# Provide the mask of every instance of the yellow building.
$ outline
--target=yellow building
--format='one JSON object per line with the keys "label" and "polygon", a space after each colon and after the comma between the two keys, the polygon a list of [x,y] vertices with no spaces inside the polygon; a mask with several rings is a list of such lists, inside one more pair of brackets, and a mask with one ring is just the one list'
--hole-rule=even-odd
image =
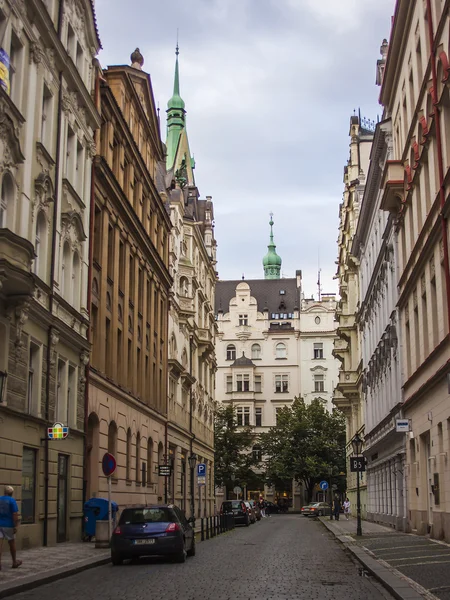
{"label": "yellow building", "polygon": [[95,158],[94,179],[94,206],[92,218],[93,237],[90,298],[92,355],[89,376],[88,433],[87,443],[88,496],[106,497],[107,482],[101,470],[101,458],[107,450],[116,457],[118,467],[112,478],[112,498],[120,507],[164,500],[166,479],[158,476],[158,464],[164,464],[167,457],[167,396],[168,312],[171,281],[168,268],[169,254],[170,219],[165,204],[165,159],[150,78],[142,69],[143,58],[137,48],[131,56],[132,66],[114,66],[104,70],[100,83],[98,100],[102,119],[98,153]]}

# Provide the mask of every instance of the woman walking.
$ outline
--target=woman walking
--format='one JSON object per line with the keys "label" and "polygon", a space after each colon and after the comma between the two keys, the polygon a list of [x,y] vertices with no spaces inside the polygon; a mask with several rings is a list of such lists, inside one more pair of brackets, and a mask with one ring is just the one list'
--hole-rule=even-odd
{"label": "woman walking", "polygon": [[346,520],[349,520],[351,503],[350,502],[347,496],[343,504],[344,512]]}

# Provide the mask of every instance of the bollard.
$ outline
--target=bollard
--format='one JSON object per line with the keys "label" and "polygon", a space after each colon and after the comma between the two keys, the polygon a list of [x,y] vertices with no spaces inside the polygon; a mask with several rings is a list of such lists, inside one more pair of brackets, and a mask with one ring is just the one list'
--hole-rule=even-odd
{"label": "bollard", "polygon": [[209,540],[210,539],[209,530],[209,525],[208,518],[205,519],[206,523],[206,540]]}
{"label": "bollard", "polygon": [[109,531],[109,521],[100,521],[96,521],[96,528],[95,533],[96,537],[95,548],[110,548]]}
{"label": "bollard", "polygon": [[223,532],[223,515],[219,515],[219,534],[222,534]]}
{"label": "bollard", "polygon": [[209,520],[210,518],[210,526],[211,538],[214,537],[214,530],[213,523],[213,519],[210,515]]}
{"label": "bollard", "polygon": [[204,520],[202,517],[201,522],[201,541],[204,541],[205,537],[204,526]]}
{"label": "bollard", "polygon": [[215,518],[216,530],[216,535],[219,535],[220,534],[219,529],[219,520],[217,515],[213,518]]}

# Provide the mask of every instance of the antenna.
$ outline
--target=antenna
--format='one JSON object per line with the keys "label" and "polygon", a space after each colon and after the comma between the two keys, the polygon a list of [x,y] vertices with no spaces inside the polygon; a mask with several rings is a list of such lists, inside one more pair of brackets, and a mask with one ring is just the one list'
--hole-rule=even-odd
{"label": "antenna", "polygon": [[321,300],[321,277],[320,258],[320,246],[318,249],[318,278],[317,282],[318,290],[318,297],[319,303]]}

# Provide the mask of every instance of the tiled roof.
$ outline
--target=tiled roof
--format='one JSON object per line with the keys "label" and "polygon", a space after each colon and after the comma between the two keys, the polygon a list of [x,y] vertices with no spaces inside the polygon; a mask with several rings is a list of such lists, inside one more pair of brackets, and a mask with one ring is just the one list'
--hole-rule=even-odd
{"label": "tiled roof", "polygon": [[[252,280],[235,280],[225,281],[219,280],[216,285],[215,308],[216,314],[220,309],[225,313],[229,312],[229,302],[235,296],[235,292],[237,285],[244,282],[248,284],[250,288],[250,295],[256,299],[258,307],[258,311],[262,312],[266,307],[270,313],[291,313],[300,308],[300,291],[297,287],[297,282],[296,278],[281,278],[283,279],[269,280],[264,279]],[[284,294],[279,293],[284,290]]]}
{"label": "tiled roof", "polygon": [[100,49],[103,49],[100,38],[99,33],[97,22],[95,9],[94,0],[90,0],[91,8],[92,8],[92,12],[94,23],[95,30],[97,39]]}
{"label": "tiled roof", "polygon": [[243,352],[241,357],[240,357],[234,361],[231,365],[231,367],[254,367],[255,365],[251,359],[245,356],[245,353]]}

